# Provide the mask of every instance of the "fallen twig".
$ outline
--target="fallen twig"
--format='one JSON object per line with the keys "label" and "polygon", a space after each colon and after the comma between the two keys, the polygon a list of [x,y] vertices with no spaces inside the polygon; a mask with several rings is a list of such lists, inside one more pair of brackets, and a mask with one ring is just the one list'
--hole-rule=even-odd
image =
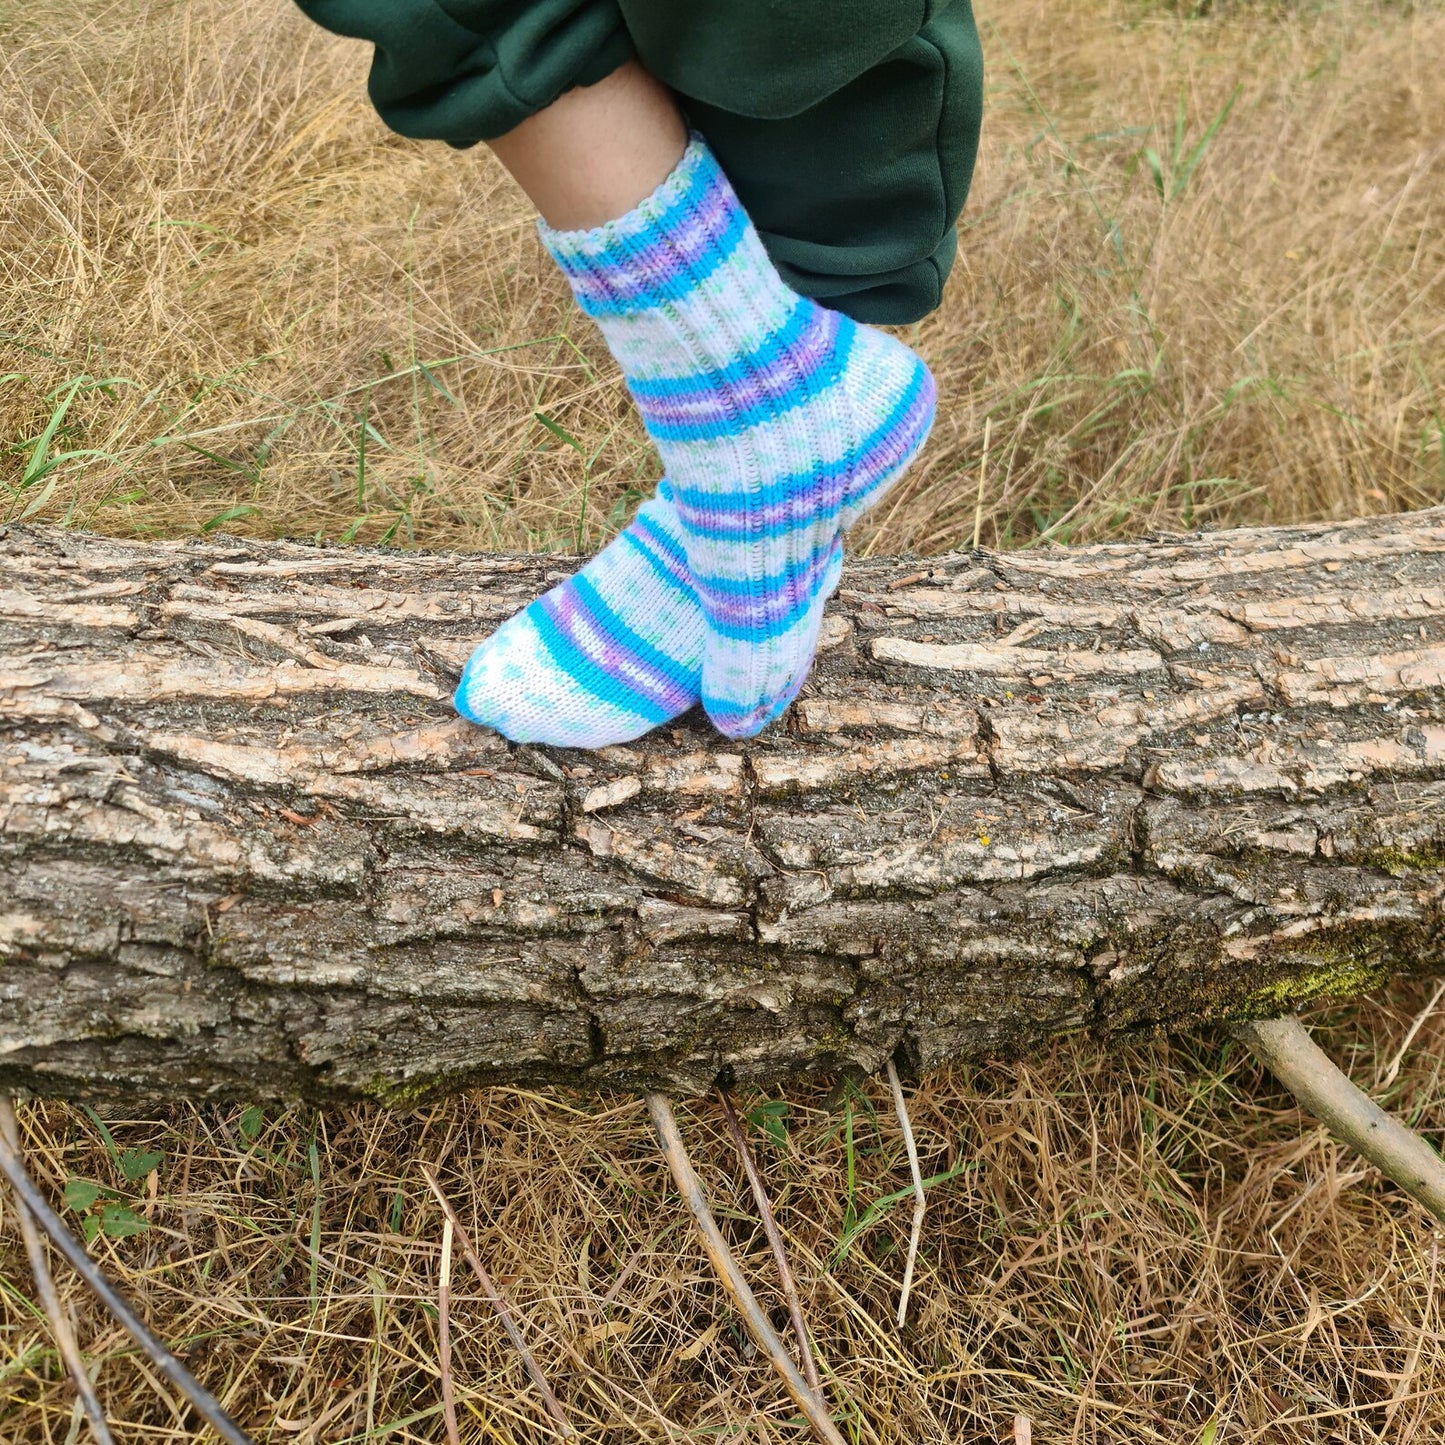
{"label": "fallen twig", "polygon": [[979,478],[973,529],[972,550],[976,552],[980,546],[984,493],[991,433],[992,417],[985,418],[981,458],[979,466]]}
{"label": "fallen twig", "polygon": [[1378,1082],[1380,1087],[1389,1087],[1396,1080],[1405,1057],[1418,1033],[1445,995],[1445,980],[1441,980],[1434,991],[1430,1000],[1413,1021],[1396,1053]]}
{"label": "fallen twig", "polygon": [[817,1435],[827,1445],[844,1445],[844,1438],[792,1360],[751,1291],[712,1214],[703,1189],[687,1153],[669,1100],[662,1094],[650,1093],[646,1099],[662,1152],[669,1165],[676,1184],[695,1219],[707,1253],[717,1275],[735,1305],[750,1335],[771,1361],[795,1403]]}
{"label": "fallen twig", "polygon": [[424,1164],[419,1167],[427,1183],[455,1232],[456,1240],[481,1285],[485,1295],[522,1360],[533,1383],[563,1438],[574,1438],[576,1433],[520,1332],[509,1305],[475,1252],[455,1210],[441,1189],[432,1169]]}
{"label": "fallen twig", "polygon": [[819,1403],[826,1408],[819,1375],[794,1278],[765,1186],[730,1098],[724,1089],[719,1088],[718,1092],[731,1135],[750,1185],[765,1233],[772,1249],[797,1342],[802,1372]]}
{"label": "fallen twig", "polygon": [[[37,1292],[46,1314],[55,1343],[71,1377],[98,1445],[114,1445],[103,1410],[87,1372],[75,1335],[59,1301],[36,1223],[17,1190],[14,1194],[18,1221]],[[23,1158],[18,1126],[12,1105],[8,1099],[0,1098],[0,1146],[17,1165]]]}
{"label": "fallen twig", "polygon": [[1340,1139],[1353,1147],[1432,1214],[1445,1224],[1445,1160],[1419,1135],[1385,1112],[1342,1072],[1317,1045],[1297,1016],[1237,1024],[1232,1032],[1253,1050],[1285,1087]]}
{"label": "fallen twig", "polygon": [[251,1445],[250,1441],[210,1393],[199,1383],[183,1363],[150,1331],[101,1272],[30,1179],[20,1159],[0,1147],[0,1172],[4,1173],[21,1202],[45,1234],[162,1373],[188,1398],[194,1407],[221,1437],[235,1445]]}
{"label": "fallen twig", "polygon": [[460,1445],[451,1368],[451,1348],[449,1306],[452,1247],[454,1227],[449,1217],[444,1220],[438,1295],[439,1362],[444,1417],[449,1445]]}
{"label": "fallen twig", "polygon": [[900,1123],[911,1170],[915,1203],[910,1239],[897,1313],[897,1325],[901,1328],[905,1321],[926,1207],[926,1196],[910,1120],[895,1066],[891,1058],[887,1062],[887,1074],[897,1115]]}

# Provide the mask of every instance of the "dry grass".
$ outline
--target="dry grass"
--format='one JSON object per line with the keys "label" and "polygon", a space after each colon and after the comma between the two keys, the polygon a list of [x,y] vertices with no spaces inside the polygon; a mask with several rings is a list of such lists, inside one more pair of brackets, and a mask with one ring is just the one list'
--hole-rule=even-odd
{"label": "dry grass", "polygon": [[[184,533],[200,527],[469,548],[592,549],[654,480],[656,466],[607,357],[539,249],[526,208],[483,149],[463,154],[388,138],[363,101],[364,48],[325,37],[279,1],[47,1],[0,11],[0,342],[10,354],[0,396],[0,518],[47,497],[37,513],[95,529]],[[986,142],[949,301],[917,334],[944,392],[936,441],[860,546],[935,551],[972,539],[982,423],[992,417],[994,449],[983,509],[984,540],[1017,545],[1045,530],[1059,541],[1151,527],[1345,515],[1422,505],[1445,497],[1445,89],[1438,82],[1445,12],[1395,3],[1232,5],[1199,20],[1145,0],[1028,1],[982,14],[991,67]],[[43,430],[69,401],[47,453],[81,452],[18,491]],[[540,411],[576,440],[574,449],[536,419]],[[1234,95],[1227,118],[1191,158]]]}
{"label": "dry grass", "polygon": [[[651,483],[654,463],[605,356],[539,254],[526,211],[483,152],[457,154],[387,138],[360,98],[364,57],[305,26],[282,1],[0,6],[0,376],[0,518],[26,511],[105,531],[181,534],[204,527],[460,547],[593,548]],[[917,334],[944,387],[943,419],[931,452],[860,545],[937,550],[972,538],[982,422],[993,418],[983,540],[1075,539],[1165,525],[1342,515],[1420,505],[1444,498],[1445,278],[1445,13],[1410,4],[1220,5],[1203,18],[1136,0],[985,7],[991,74],[987,141],[949,301]],[[786,1130],[754,1134],[835,1403],[855,1441],[1005,1441],[1019,1412],[1041,1442],[1427,1442],[1445,1437],[1445,1336],[1433,1234],[1412,1205],[1324,1137],[1220,1037],[1205,1035],[1101,1057],[1080,1041],[1032,1064],[939,1074],[911,1102],[926,1170],[958,1173],[933,1188],[909,1327],[892,1327],[910,1205],[900,1138],[881,1085],[834,1112],[814,1090],[786,1091]],[[127,1182],[90,1115],[52,1103],[24,1111],[34,1167],[53,1190],[75,1177],[106,1184],[149,1225],[94,1249],[262,1441],[442,1440],[435,1306],[441,1219],[416,1166],[439,1161],[444,1186],[525,1319],[543,1363],[588,1440],[797,1441],[801,1431],[711,1279],[652,1144],[641,1103],[495,1090],[421,1113],[191,1111],[109,1123],[118,1149],[160,1153],[155,1174]],[[30,1298],[17,1235],[0,1220],[0,1437],[24,1443],[73,1440],[70,1392]],[[455,1274],[452,1317],[464,1441],[549,1439],[520,1368],[468,1278]],[[138,1356],[62,1275],[123,1441],[189,1438]],[[767,1292],[769,1257],[717,1107],[701,1104],[682,1119],[733,1239]],[[1333,1018],[1326,1042],[1362,1082],[1380,1078],[1429,990],[1408,985]],[[1445,1017],[1428,1020],[1383,1099],[1432,1130],[1440,1119]],[[898,1196],[840,1255],[850,1223]],[[1188,157],[1239,88],[1193,171]]]}
{"label": "dry grass", "polygon": [[[1311,1124],[1247,1057],[1215,1035],[1100,1054],[1067,1042],[1036,1063],[942,1073],[920,1084],[909,1102],[925,1174],[952,1176],[933,1185],[908,1326],[893,1323],[911,1211],[908,1164],[885,1084],[875,1080],[834,1111],[817,1088],[740,1099],[791,1256],[830,1396],[848,1439],[879,1444],[1008,1441],[1015,1413],[1031,1418],[1036,1442],[1216,1445],[1438,1441],[1445,1426],[1445,1281],[1437,1277],[1437,1238],[1420,1210]],[[766,1363],[752,1351],[710,1272],[637,1101],[494,1089],[404,1117],[373,1109],[272,1113],[176,1108],[160,1118],[109,1120],[116,1147],[161,1155],[154,1177],[128,1184],[92,1120],[76,1108],[42,1103],[23,1110],[34,1166],[55,1192],[72,1176],[99,1181],[134,1200],[150,1229],[95,1249],[260,1441],[442,1441],[436,1307],[442,1219],[418,1166],[431,1161],[488,1265],[513,1300],[542,1367],[587,1441],[797,1441],[807,1438]],[[454,1377],[465,1442],[540,1442],[551,1437],[519,1361],[469,1275],[453,1273]],[[25,1289],[23,1257],[10,1219],[0,1234],[5,1352],[0,1429],[7,1441],[66,1440],[72,1393]],[[766,1242],[718,1105],[702,1101],[680,1118],[720,1217],[781,1330],[787,1325]],[[99,1369],[99,1386],[126,1442],[187,1439],[135,1352],[64,1278]],[[1361,1082],[1377,1084],[1432,988],[1401,984],[1387,998],[1335,1016],[1320,1036]],[[1439,1120],[1445,1059],[1445,1010],[1426,1021],[1385,1101],[1409,1118]]]}

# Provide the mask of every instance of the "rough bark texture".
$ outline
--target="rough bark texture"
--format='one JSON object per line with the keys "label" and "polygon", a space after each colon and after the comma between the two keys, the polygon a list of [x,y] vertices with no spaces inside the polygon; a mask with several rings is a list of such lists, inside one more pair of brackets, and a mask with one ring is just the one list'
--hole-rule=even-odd
{"label": "rough bark texture", "polygon": [[1308,997],[1362,990],[1394,971],[1445,968],[1445,509],[1351,524],[1164,538],[1140,544],[853,563],[831,611],[815,676],[781,727],[747,746],[725,742],[698,715],[633,745],[594,755],[514,746],[453,719],[447,697],[470,645],[561,573],[558,559],[436,555],[260,543],[140,544],[20,527],[0,538],[0,1087],[87,1096],[376,1097],[405,1102],[476,1081],[527,1079],[696,1090],[727,1071],[744,1080],[878,1063],[898,1048],[913,1065],[1023,1051],[1060,1030],[1120,1031],[1220,1016],[1275,1014]]}

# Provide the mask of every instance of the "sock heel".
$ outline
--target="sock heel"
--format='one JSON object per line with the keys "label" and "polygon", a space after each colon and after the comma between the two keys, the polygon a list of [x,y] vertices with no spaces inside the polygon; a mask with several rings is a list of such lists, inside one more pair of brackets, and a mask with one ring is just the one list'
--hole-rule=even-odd
{"label": "sock heel", "polygon": [[882,499],[923,448],[935,419],[937,392],[932,372],[918,355],[897,339],[867,327],[862,329],[854,350],[854,359],[843,379],[844,392],[853,410],[860,449],[838,517],[839,530],[846,531]]}

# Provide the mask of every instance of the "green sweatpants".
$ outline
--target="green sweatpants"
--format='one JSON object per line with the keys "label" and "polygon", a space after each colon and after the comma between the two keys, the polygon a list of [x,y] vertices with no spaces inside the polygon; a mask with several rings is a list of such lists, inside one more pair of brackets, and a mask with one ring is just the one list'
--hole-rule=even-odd
{"label": "green sweatpants", "polygon": [[403,135],[465,146],[500,136],[574,86],[596,83],[633,55],[676,92],[689,121],[712,146],[781,272],[796,289],[864,321],[892,324],[915,320],[937,306],[956,248],[955,222],[966,197],[977,147],[982,99],[982,61],[970,0],[297,0],[310,16],[328,29],[375,44],[369,92],[384,122]]}

